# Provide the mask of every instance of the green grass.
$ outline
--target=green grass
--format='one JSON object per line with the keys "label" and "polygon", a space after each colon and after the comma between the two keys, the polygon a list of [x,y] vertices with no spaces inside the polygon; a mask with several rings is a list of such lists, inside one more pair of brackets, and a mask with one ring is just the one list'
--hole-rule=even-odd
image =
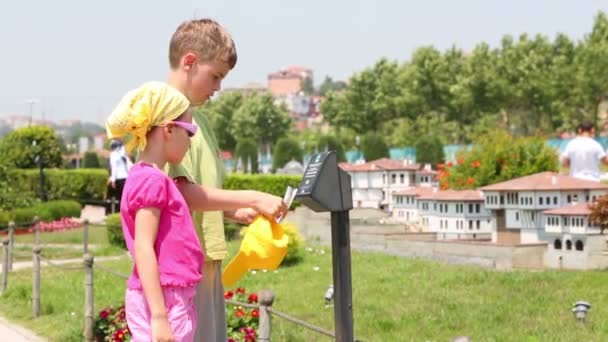
{"label": "green grass", "polygon": [[[74,248],[68,246],[62,247],[57,245],[47,246],[42,245],[41,255],[48,259],[60,259],[83,258],[83,250],[81,245]],[[106,256],[121,255],[125,253],[124,249],[118,247],[107,245],[98,245],[94,246],[90,246],[89,252],[96,256]],[[13,260],[14,262],[25,261],[31,261],[33,256],[32,246],[15,246],[15,252]],[[3,252],[0,261],[4,260],[4,256]]]}
{"label": "green grass", "polygon": [[[41,244],[50,243],[59,244],[63,243],[68,244],[82,244],[83,240],[84,232],[83,228],[73,229],[73,230],[53,232],[44,232],[40,233],[40,240]],[[89,244],[107,244],[108,242],[106,228],[102,226],[91,225],[89,229]],[[20,234],[15,236],[15,243],[34,243],[34,234]]]}
{"label": "green grass", "polygon": [[[498,272],[470,266],[458,266],[423,260],[417,260],[370,253],[353,253],[352,265],[355,336],[363,341],[449,341],[455,336],[466,335],[477,341],[608,341],[608,296],[604,288],[608,281],[608,273],[603,271],[575,272],[571,271],[511,272]],[[31,321],[31,271],[11,273],[8,292],[0,298],[0,314],[21,323],[53,341],[81,341],[83,296],[83,272],[44,269],[42,276],[42,317]],[[315,247],[312,253],[307,251],[303,263],[273,272],[248,273],[238,284],[250,291],[272,289],[276,294],[273,308],[333,331],[333,309],[324,307],[323,294],[332,280],[330,249]],[[121,303],[124,292],[124,280],[97,270],[95,274],[95,302],[96,312],[107,305]],[[273,340],[278,341],[323,341],[328,339],[275,317],[273,321]],[[587,324],[576,323],[570,309],[576,300],[586,300],[593,304]],[[103,263],[123,273],[128,273],[131,267],[129,260]],[[238,247],[238,241],[230,244],[231,255]]]}

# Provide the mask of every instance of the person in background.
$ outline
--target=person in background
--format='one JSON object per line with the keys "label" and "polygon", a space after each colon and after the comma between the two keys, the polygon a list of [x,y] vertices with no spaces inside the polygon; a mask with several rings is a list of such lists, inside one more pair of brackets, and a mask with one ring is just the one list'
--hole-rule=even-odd
{"label": "person in background", "polygon": [[577,137],[570,141],[561,156],[563,167],[569,167],[569,175],[576,178],[595,181],[600,181],[600,173],[599,164],[603,163],[608,166],[608,158],[604,149],[601,144],[594,139],[595,131],[593,124],[589,120],[585,120],[578,126],[577,133]]}
{"label": "person in background", "polygon": [[124,186],[132,163],[125,151],[124,146],[121,141],[117,139],[113,139],[110,144],[111,151],[109,164],[110,168],[109,189],[109,197],[114,197],[118,202],[117,208],[120,208],[120,201],[122,197]]}

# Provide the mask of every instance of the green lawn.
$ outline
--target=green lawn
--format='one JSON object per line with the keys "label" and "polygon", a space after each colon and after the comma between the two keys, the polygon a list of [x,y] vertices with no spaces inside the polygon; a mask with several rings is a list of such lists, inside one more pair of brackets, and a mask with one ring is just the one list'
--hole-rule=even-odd
{"label": "green lawn", "polygon": [[[352,262],[355,336],[363,341],[449,341],[455,336],[466,335],[477,341],[608,341],[608,297],[604,288],[608,281],[608,273],[603,271],[583,272],[557,271],[529,272],[525,271],[499,272],[468,266],[457,266],[423,260],[416,260],[370,253],[354,253]],[[42,316],[36,320],[30,320],[31,271],[12,273],[9,279],[9,290],[0,299],[0,314],[21,323],[53,341],[81,341],[83,298],[83,274],[79,271],[62,271],[45,268],[42,275]],[[258,272],[245,276],[238,285],[250,291],[272,289],[276,295],[274,308],[333,331],[333,309],[324,307],[323,295],[331,281],[331,254],[328,248],[315,247],[300,265],[281,269],[277,272]],[[95,301],[96,311],[110,304],[119,304],[123,299],[124,280],[97,270],[95,274]],[[323,341],[328,339],[295,326],[278,318],[273,318],[273,337],[275,341]],[[571,312],[572,304],[578,300],[588,300],[592,305],[589,321],[584,325],[576,322]],[[131,267],[128,261],[103,263],[127,274]],[[237,241],[229,245],[232,253],[237,249]]]}
{"label": "green lawn", "polygon": [[[70,244],[82,244],[83,240],[84,232],[83,228],[76,229],[60,232],[44,232],[40,233],[40,240],[41,244],[50,243],[59,244],[63,243]],[[108,244],[106,229],[104,226],[91,225],[89,229],[89,244]],[[15,236],[15,243],[34,243],[34,234],[20,234]]]}

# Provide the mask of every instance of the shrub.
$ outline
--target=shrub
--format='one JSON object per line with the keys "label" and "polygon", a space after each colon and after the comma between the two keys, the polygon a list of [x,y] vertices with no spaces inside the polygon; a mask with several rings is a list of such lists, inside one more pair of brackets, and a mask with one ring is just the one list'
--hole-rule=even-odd
{"label": "shrub", "polygon": [[[232,174],[224,178],[224,183],[223,185],[225,189],[236,190],[256,190],[272,194],[281,197],[284,195],[287,186],[298,187],[301,180],[301,176],[285,175],[254,175]],[[291,207],[292,209],[300,205],[295,200]]]}
{"label": "shrub", "polygon": [[590,221],[594,224],[600,227],[601,233],[608,228],[608,196],[605,195],[601,197],[589,206],[591,212],[590,215]]}
{"label": "shrub", "polygon": [[126,250],[126,245],[123,234],[122,228],[122,224],[120,219],[120,215],[121,214],[117,213],[106,216],[105,220],[105,224],[107,228],[107,234],[108,240],[111,245],[116,246],[122,248]]}
{"label": "shrub", "polygon": [[[73,169],[69,170],[55,169],[44,169],[45,181],[45,191],[49,200],[56,200],[71,199],[84,201],[89,200],[100,200],[104,198],[107,185],[108,176],[108,171],[104,169]],[[22,193],[35,198],[39,191],[39,185],[40,175],[38,170],[13,169],[8,171],[8,176],[14,183],[14,191],[17,193]]]}
{"label": "shrub", "polygon": [[67,217],[80,217],[81,211],[81,207],[79,203],[75,201],[54,201],[39,203],[33,206],[24,208],[17,208],[6,212],[7,219],[13,221],[18,225],[25,225],[33,222],[35,216],[38,216],[39,219],[43,221],[52,221]]}
{"label": "shrub", "polygon": [[273,172],[280,168],[285,166],[285,164],[292,160],[296,160],[302,163],[302,150],[296,140],[292,138],[280,138],[277,142],[274,148],[272,167]]}
{"label": "shrub", "polygon": [[243,170],[247,171],[248,162],[251,161],[251,173],[257,173],[258,169],[258,151],[257,144],[251,139],[242,139],[237,142],[234,157],[234,165],[235,171],[240,159],[242,164]]}
{"label": "shrub", "polygon": [[83,167],[86,168],[100,168],[101,166],[98,155],[95,152],[91,151],[87,151],[89,152],[85,152],[83,159]]}
{"label": "shrub", "polygon": [[116,309],[111,306],[100,311],[98,316],[95,319],[93,328],[96,341],[110,342],[119,341],[131,341],[131,334],[126,321],[125,307],[123,305]]}
{"label": "shrub", "polygon": [[417,163],[423,164],[427,164],[436,165],[443,162],[445,158],[443,150],[443,145],[441,141],[437,135],[425,135],[419,139],[416,143],[415,147],[416,151],[416,159]]}
{"label": "shrub", "polygon": [[[52,167],[60,167],[62,163],[61,149],[59,141],[52,128],[45,126],[30,126],[15,130],[3,138],[0,142],[0,158],[8,167],[25,168],[35,168],[39,167],[35,159],[37,155],[42,155],[42,163],[45,168]],[[36,141],[35,147],[32,141]]]}
{"label": "shrub", "polygon": [[343,146],[336,137],[329,135],[325,135],[320,137],[316,143],[317,149],[319,151],[336,151],[338,162],[345,162],[346,158]]}
{"label": "shrub", "polygon": [[474,147],[469,150],[462,150],[457,153],[457,164],[438,165],[439,173],[439,184],[442,189],[471,189],[545,171],[558,171],[558,158],[554,150],[547,146],[541,138],[515,138],[506,132],[498,130],[487,135],[481,136],[475,143]]}
{"label": "shrub", "polygon": [[289,266],[294,265],[298,263],[303,260],[304,254],[304,248],[305,242],[296,226],[293,224],[286,222],[282,224],[284,232],[288,235],[289,239],[288,246],[288,251],[281,265],[284,266]]}
{"label": "shrub", "polygon": [[383,158],[389,157],[389,150],[383,138],[379,135],[375,133],[371,133],[364,135],[361,141],[361,149],[365,160],[370,161],[378,159]]}
{"label": "shrub", "polygon": [[[256,341],[257,335],[257,331],[259,324],[259,309],[249,309],[233,304],[227,303],[226,306],[227,332],[229,342],[252,341]],[[243,303],[257,304],[258,300],[258,295],[254,293],[247,294],[245,289],[240,287],[234,290],[227,290],[224,294],[224,298],[227,300],[232,300]]]}

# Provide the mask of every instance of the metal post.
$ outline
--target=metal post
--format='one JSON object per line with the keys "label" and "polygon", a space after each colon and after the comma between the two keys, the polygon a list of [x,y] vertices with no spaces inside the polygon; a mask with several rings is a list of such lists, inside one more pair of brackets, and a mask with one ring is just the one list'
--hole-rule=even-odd
{"label": "metal post", "polygon": [[338,211],[336,212],[331,212],[332,250],[333,275],[335,292],[334,301],[335,331],[336,329],[336,341],[341,342],[354,342],[352,303],[351,266],[350,243],[350,234],[349,211]]}
{"label": "metal post", "polygon": [[89,220],[87,219],[84,220],[83,235],[83,253],[86,254],[88,253],[88,249],[89,233]]}
{"label": "metal post", "polygon": [[13,262],[12,257],[13,256],[15,225],[15,223],[11,221],[8,226],[8,235],[9,241],[8,250],[9,254],[8,261],[8,267],[9,271],[12,271],[12,266]]}
{"label": "metal post", "polygon": [[271,338],[271,313],[269,309],[272,305],[274,300],[274,293],[269,290],[262,290],[259,294],[259,301],[260,305],[259,316],[258,341],[263,342],[269,342]]}
{"label": "metal post", "polygon": [[2,242],[4,253],[3,267],[1,292],[3,293],[6,291],[8,279],[9,267],[9,250],[8,248],[9,244],[9,240],[8,238],[4,238]]}
{"label": "metal post", "polygon": [[39,245],[35,245],[33,249],[33,278],[32,301],[32,309],[33,317],[35,318],[39,317],[40,313],[40,258],[41,248]]}
{"label": "metal post", "polygon": [[94,342],[94,334],[93,330],[94,322],[94,317],[93,313],[94,309],[93,277],[93,269],[94,257],[89,254],[84,254],[83,260],[85,271],[85,276],[84,283],[85,287],[84,320],[84,332],[83,332],[85,341],[90,342]]}

